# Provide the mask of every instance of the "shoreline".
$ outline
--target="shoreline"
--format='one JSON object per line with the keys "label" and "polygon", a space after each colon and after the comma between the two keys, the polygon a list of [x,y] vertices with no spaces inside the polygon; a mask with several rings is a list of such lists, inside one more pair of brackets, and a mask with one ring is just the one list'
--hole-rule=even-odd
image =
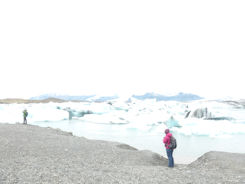
{"label": "shoreline", "polygon": [[73,136],[71,133],[51,128],[44,128],[34,125],[10,124],[0,124],[0,163],[0,183],[67,183],[146,183],[161,183],[170,182],[174,184],[181,183],[245,183],[245,154],[240,154],[220,152],[210,152],[205,154],[194,162],[188,165],[176,164],[175,168],[171,169],[167,167],[167,159],[156,153],[146,150],[140,151],[128,145],[122,143],[97,140],[92,140],[81,137]]}
{"label": "shoreline", "polygon": [[[101,124],[95,124],[91,127],[91,123],[82,123],[74,121],[67,121],[65,120],[63,121],[51,123],[43,122],[29,123],[28,125],[32,126],[36,126],[42,128],[49,128],[61,131],[65,133],[69,133],[76,137],[82,137],[91,140],[97,140],[111,142],[115,142],[128,145],[140,151],[144,150],[148,150],[155,153],[167,158],[166,150],[162,142],[162,135],[143,135],[137,133],[136,135],[126,134],[119,136],[120,132],[113,132],[112,134],[108,134],[108,126],[105,133]],[[244,135],[238,135],[228,138],[215,138],[203,136],[194,136],[179,135],[175,133],[175,137],[177,138],[178,146],[174,151],[173,156],[176,164],[182,164],[187,165],[195,162],[198,158],[211,151],[223,152],[232,153],[245,153],[243,146],[238,149],[234,150],[228,149],[226,147],[233,143],[239,145],[244,145],[242,142],[245,137]],[[16,124],[23,125],[19,122],[13,123],[1,122],[0,124]],[[95,128],[97,130],[91,132],[91,128]],[[113,125],[112,128],[113,130],[115,125]]]}
{"label": "shoreline", "polygon": [[[109,125],[93,124],[74,120],[70,121],[63,120],[65,121],[53,122],[48,123],[44,122],[32,123],[35,125],[42,127],[49,127],[61,129],[62,131],[71,132],[76,136],[81,137],[85,137],[89,139],[96,140],[100,140],[116,142],[120,142],[134,147],[140,150],[150,150],[163,156],[167,159],[166,151],[164,146],[162,142],[163,136],[162,134],[145,134],[144,132],[132,131],[126,131],[125,132],[126,128],[121,128],[128,125]],[[195,161],[200,157],[206,153],[210,151],[217,151],[239,153],[245,153],[245,150],[243,146],[242,147],[231,150],[229,146],[233,143],[240,145],[244,145],[245,135],[237,135],[232,137],[228,139],[220,138],[215,138],[204,136],[190,136],[174,133],[174,135],[177,139],[178,148],[174,151],[174,158],[176,163],[183,164],[189,164]]]}

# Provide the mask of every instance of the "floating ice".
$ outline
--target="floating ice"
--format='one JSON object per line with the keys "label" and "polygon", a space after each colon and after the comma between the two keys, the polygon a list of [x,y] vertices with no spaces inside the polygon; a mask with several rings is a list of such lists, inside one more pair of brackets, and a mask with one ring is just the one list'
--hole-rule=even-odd
{"label": "floating ice", "polygon": [[[148,100],[143,101],[137,100],[126,101],[118,100],[114,100],[110,103],[106,102],[69,102],[63,103],[31,104],[0,104],[0,122],[14,123],[23,121],[22,111],[26,108],[29,111],[28,122],[49,122],[47,121],[57,122],[63,120],[75,119],[81,122],[94,123],[98,124],[119,125],[120,129],[136,130],[145,132],[149,132],[153,134],[163,133],[165,128],[169,128],[182,134],[189,135],[222,136],[236,134],[245,134],[245,109],[231,104],[214,101],[197,101],[185,103],[181,102]],[[188,116],[186,115],[190,112]]]}
{"label": "floating ice", "polygon": [[169,128],[177,127],[181,127],[177,120],[174,119],[172,115],[170,118],[170,119],[163,123]]}

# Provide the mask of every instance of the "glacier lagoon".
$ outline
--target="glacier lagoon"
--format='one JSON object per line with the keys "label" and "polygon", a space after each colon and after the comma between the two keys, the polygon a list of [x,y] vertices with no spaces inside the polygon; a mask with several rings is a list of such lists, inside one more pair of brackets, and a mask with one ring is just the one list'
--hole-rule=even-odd
{"label": "glacier lagoon", "polygon": [[145,100],[146,101],[136,100],[129,102],[117,100],[118,101],[96,103],[98,102],[74,102],[58,103],[36,104],[0,104],[0,123],[22,123],[22,112],[25,108],[29,111],[28,124],[37,125],[43,127],[49,127],[56,128],[73,133],[73,135],[87,137],[85,138],[121,142],[130,145],[141,150],[147,149],[160,154],[166,157],[165,149],[162,141],[165,129],[170,128],[178,142],[178,147],[174,152],[175,163],[189,163],[195,160],[200,156],[209,151],[221,151],[241,153],[245,153],[245,109],[243,105],[238,103],[231,103],[215,101],[207,101],[203,100],[199,101],[185,102]]}

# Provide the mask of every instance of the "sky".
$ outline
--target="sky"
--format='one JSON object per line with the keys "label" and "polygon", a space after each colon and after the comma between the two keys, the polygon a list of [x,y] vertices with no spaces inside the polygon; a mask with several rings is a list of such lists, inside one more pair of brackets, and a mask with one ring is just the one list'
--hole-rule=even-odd
{"label": "sky", "polygon": [[51,93],[77,95],[85,95],[89,94],[110,95],[117,94],[125,95],[152,92],[164,94],[174,94],[180,92],[191,93],[206,97],[224,97],[245,98],[244,72],[245,52],[245,0],[188,0],[184,1],[180,0],[170,1],[158,0],[91,0],[87,1],[77,0],[44,0],[40,1],[34,0],[2,0],[0,4],[0,98],[27,98],[43,94]]}

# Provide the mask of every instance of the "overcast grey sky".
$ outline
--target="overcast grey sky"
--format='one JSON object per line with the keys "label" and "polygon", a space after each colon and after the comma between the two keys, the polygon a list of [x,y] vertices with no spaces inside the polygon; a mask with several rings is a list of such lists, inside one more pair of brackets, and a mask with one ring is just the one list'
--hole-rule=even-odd
{"label": "overcast grey sky", "polygon": [[40,1],[32,0],[7,0],[0,2],[0,61],[1,65],[0,80],[0,98],[13,97],[28,97],[46,93],[73,94],[79,95],[88,94],[122,94],[152,92],[167,94],[175,93],[180,91],[193,93],[209,97],[229,96],[245,98],[244,76],[245,48],[245,0],[208,0],[202,1],[194,0],[184,1],[178,0],[174,1],[138,0],[90,0],[86,1],[66,0],[44,0]]}

